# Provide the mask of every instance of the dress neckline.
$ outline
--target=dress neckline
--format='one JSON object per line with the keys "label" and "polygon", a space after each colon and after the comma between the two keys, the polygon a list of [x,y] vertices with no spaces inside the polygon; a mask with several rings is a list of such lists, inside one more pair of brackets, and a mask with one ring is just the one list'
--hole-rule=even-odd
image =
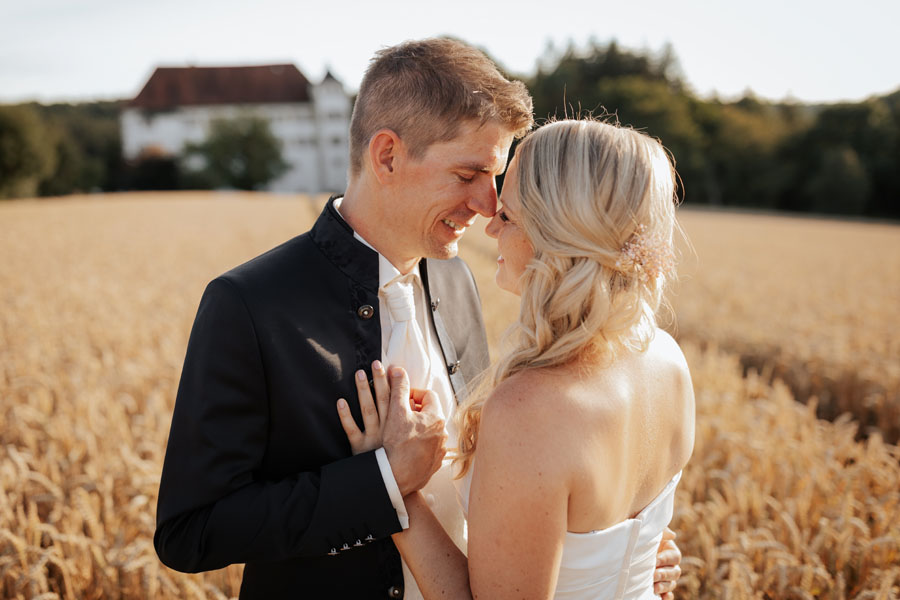
{"label": "dress neckline", "polygon": [[625,519],[617,523],[605,528],[586,532],[576,532],[566,531],[566,536],[581,537],[599,535],[624,526],[631,522],[643,520],[644,516],[663,501],[674,490],[681,478],[682,471],[679,471],[654,498],[650,503],[641,510],[638,514],[633,517]]}

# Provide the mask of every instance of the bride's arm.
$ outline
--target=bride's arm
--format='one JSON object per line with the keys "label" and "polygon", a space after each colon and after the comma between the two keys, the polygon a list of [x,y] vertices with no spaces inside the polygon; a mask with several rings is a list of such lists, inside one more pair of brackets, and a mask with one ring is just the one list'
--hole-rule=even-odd
{"label": "bride's arm", "polygon": [[567,524],[568,484],[564,476],[556,438],[561,433],[549,431],[539,409],[521,405],[521,396],[513,385],[494,391],[483,412],[469,511],[468,561],[445,532],[420,494],[411,494],[404,498],[410,518],[408,529],[392,536],[426,599],[548,599],[553,597]]}
{"label": "bride's arm", "polygon": [[495,390],[483,409],[470,498],[468,553],[470,582],[474,598],[507,599],[545,599],[553,597],[559,570],[567,522],[569,486],[565,454],[567,432],[553,426],[552,403],[541,402],[521,379],[509,379]]}
{"label": "bride's arm", "polygon": [[473,598],[470,590],[466,557],[452,541],[431,511],[421,494],[417,492],[404,497],[409,517],[409,528],[391,536],[394,542],[413,575],[424,598],[428,600],[439,598],[454,600],[465,600]]}
{"label": "bride's arm", "polygon": [[[450,539],[419,493],[410,494],[403,498],[409,517],[409,528],[392,537],[426,599],[456,599],[552,598],[558,572],[567,520],[568,484],[562,475],[559,436],[566,433],[547,429],[547,407],[533,401],[523,407],[522,400],[529,390],[512,385],[509,380],[493,393],[483,412],[469,511],[469,561]],[[392,394],[381,374],[375,374],[377,405],[373,400],[367,383],[357,385],[360,403],[367,418],[365,433],[359,430],[344,402],[338,402],[338,414],[355,454],[376,447],[381,443],[387,392]]]}

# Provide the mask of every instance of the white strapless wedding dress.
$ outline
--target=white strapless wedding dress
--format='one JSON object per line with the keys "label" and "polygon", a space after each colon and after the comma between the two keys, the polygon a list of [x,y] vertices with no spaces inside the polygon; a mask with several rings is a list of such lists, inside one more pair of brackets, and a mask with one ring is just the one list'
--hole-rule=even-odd
{"label": "white strapless wedding dress", "polygon": [[[652,600],[658,597],[653,594],[653,573],[655,569],[657,552],[665,527],[672,521],[675,490],[681,476],[680,471],[651,502],[637,515],[605,529],[587,533],[566,532],[560,569],[554,598],[558,600]],[[468,515],[468,502],[473,469],[469,469],[466,476],[456,481],[458,498],[465,514]]]}

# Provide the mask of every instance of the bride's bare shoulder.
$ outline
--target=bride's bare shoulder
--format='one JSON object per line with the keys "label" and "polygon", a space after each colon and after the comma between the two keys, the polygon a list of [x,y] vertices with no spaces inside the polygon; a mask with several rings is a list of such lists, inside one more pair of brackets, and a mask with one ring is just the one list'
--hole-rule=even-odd
{"label": "bride's bare shoulder", "polygon": [[643,353],[621,357],[611,364],[590,365],[574,364],[545,368],[523,369],[500,383],[493,391],[485,404],[482,427],[502,429],[505,435],[513,435],[519,432],[547,431],[555,425],[570,427],[584,424],[596,429],[607,422],[612,429],[620,424],[624,407],[633,402],[634,398],[643,396],[652,397],[656,406],[664,405],[666,398],[677,404],[692,400],[692,384],[687,362],[677,342],[664,330],[658,329],[648,349]]}
{"label": "bride's bare shoulder", "polygon": [[533,429],[542,427],[559,409],[561,394],[565,394],[564,380],[557,369],[537,368],[523,370],[514,374],[500,383],[491,393],[483,408],[482,429],[502,429],[505,435],[528,435]]}
{"label": "bride's bare shoulder", "polygon": [[548,393],[558,394],[565,391],[566,371],[556,366],[555,368],[533,368],[525,369],[514,374],[499,384],[492,392],[486,404],[492,405],[497,409],[507,408],[519,410],[526,409],[538,410],[547,405],[546,398]]}
{"label": "bride's bare shoulder", "polygon": [[516,374],[505,380],[495,388],[483,406],[478,438],[478,470],[485,477],[502,477],[512,485],[543,485],[549,490],[563,490],[570,470],[565,462],[572,453],[569,448],[571,435],[572,411],[564,400],[565,393],[559,374],[550,369],[530,369]]}
{"label": "bride's bare shoulder", "polygon": [[504,444],[515,443],[525,439],[535,452],[546,454],[553,448],[561,449],[571,434],[573,426],[577,426],[584,414],[583,388],[586,384],[584,376],[576,367],[530,368],[519,372],[505,380],[494,389],[483,407],[480,437]]}
{"label": "bride's bare shoulder", "polygon": [[687,367],[687,363],[681,348],[673,337],[663,329],[657,328],[653,339],[650,346],[650,350],[662,357],[669,359],[674,363],[682,366]]}
{"label": "bride's bare shoulder", "polygon": [[681,348],[674,338],[665,330],[657,329],[656,334],[648,349],[647,359],[652,361],[654,370],[670,373],[673,384],[686,386],[688,388],[692,387],[690,373],[687,361]]}

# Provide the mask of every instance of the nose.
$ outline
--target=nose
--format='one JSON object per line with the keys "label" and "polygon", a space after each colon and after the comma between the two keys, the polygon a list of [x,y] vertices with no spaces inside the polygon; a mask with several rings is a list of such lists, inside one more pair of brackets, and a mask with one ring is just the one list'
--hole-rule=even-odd
{"label": "nose", "polygon": [[467,203],[467,207],[471,210],[487,218],[491,218],[497,213],[498,199],[495,177],[488,176],[483,184],[481,184],[477,190],[473,190],[473,192]]}
{"label": "nose", "polygon": [[495,214],[489,221],[485,228],[485,232],[488,236],[492,238],[497,239],[502,225],[501,224],[499,216]]}

